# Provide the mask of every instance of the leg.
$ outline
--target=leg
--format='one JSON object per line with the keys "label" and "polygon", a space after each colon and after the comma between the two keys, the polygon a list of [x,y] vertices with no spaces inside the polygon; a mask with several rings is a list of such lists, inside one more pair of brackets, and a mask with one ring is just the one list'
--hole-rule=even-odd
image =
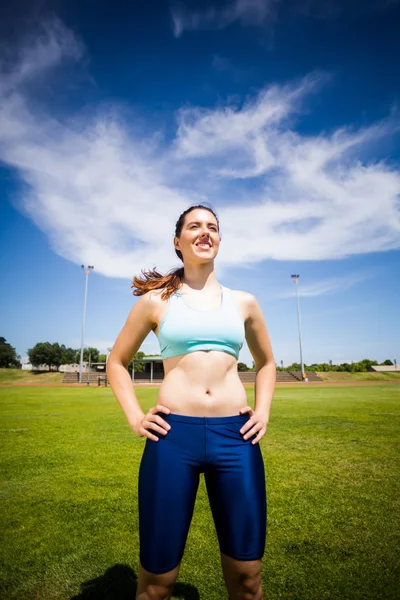
{"label": "leg", "polygon": [[199,482],[199,468],[185,445],[186,433],[184,424],[173,422],[171,429],[165,437],[160,437],[158,443],[147,438],[140,466],[138,488],[139,511],[140,565],[139,570],[137,600],[167,600],[171,596],[173,586],[178,575],[179,565],[182,558],[191,521]]}
{"label": "leg", "polygon": [[141,565],[139,566],[138,585],[136,595],[136,600],[168,600],[171,598],[174,585],[178,576],[179,570],[179,565],[170,571],[162,574],[154,574],[147,571]]}
{"label": "leg", "polygon": [[229,595],[229,600],[263,600],[261,576],[262,567],[261,560],[245,561],[236,560],[221,553],[221,561],[224,579]]}
{"label": "leg", "polygon": [[262,600],[261,579],[261,560],[264,552],[266,533],[266,516],[267,512],[264,464],[259,444],[253,445],[250,439],[244,440],[239,430],[242,424],[236,422],[224,427],[213,427],[208,439],[210,452],[213,456],[213,464],[205,473],[206,484],[213,516],[219,541],[224,578],[228,589],[230,599]]}

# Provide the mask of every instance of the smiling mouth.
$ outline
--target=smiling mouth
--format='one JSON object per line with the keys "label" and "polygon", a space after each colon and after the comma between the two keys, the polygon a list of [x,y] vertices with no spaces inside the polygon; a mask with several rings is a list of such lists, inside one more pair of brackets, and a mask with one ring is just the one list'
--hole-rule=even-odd
{"label": "smiling mouth", "polygon": [[211,247],[212,246],[208,243],[199,243],[195,245],[203,249],[210,249]]}

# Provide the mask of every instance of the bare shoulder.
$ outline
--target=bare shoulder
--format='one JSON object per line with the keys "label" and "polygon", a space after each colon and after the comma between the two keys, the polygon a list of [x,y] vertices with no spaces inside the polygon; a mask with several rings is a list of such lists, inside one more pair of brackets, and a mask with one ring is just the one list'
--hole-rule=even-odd
{"label": "bare shoulder", "polygon": [[234,295],[239,299],[241,299],[246,302],[250,302],[255,299],[254,295],[251,294],[251,293],[241,290],[231,290]]}
{"label": "bare shoulder", "polygon": [[153,299],[153,295],[147,292],[139,297],[133,306],[122,329],[119,334],[114,344],[109,360],[120,362],[126,366],[139,349],[144,340],[156,325],[155,312],[155,308],[156,304]]}
{"label": "bare shoulder", "polygon": [[157,307],[163,306],[168,303],[168,300],[163,300],[162,297],[161,297],[165,289],[161,288],[159,289],[151,290],[147,292],[142,297],[146,297],[146,301],[152,306]]}
{"label": "bare shoulder", "polygon": [[153,305],[154,305],[149,292],[146,292],[138,297],[132,308],[128,317],[128,322],[132,317],[132,320],[138,319],[142,319],[151,320],[152,318]]}
{"label": "bare shoulder", "polygon": [[244,321],[247,321],[252,315],[255,307],[259,305],[254,295],[248,292],[241,290],[231,290],[234,299],[243,317]]}
{"label": "bare shoulder", "polygon": [[153,330],[157,328],[158,323],[160,323],[165,313],[168,300],[163,300],[161,296],[164,290],[162,287],[161,289],[151,290],[147,292],[142,296],[147,304],[149,313],[151,317],[154,324]]}

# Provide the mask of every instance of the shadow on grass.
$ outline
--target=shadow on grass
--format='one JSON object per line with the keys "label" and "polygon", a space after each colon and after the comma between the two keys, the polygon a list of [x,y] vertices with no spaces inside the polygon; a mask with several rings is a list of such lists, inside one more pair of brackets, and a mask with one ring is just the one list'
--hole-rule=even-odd
{"label": "shadow on grass", "polygon": [[[88,581],[81,584],[81,592],[71,598],[71,600],[134,600],[137,588],[137,576],[131,567],[121,564],[115,564],[102,575],[94,579]],[[193,585],[178,582],[174,587],[173,597],[185,600],[199,600],[200,596],[198,591]]]}

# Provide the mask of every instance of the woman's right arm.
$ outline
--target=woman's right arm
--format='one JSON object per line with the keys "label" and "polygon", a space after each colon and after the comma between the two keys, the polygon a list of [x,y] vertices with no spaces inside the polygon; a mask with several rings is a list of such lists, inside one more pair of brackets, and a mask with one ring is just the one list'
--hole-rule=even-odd
{"label": "woman's right arm", "polygon": [[[142,426],[145,415],[142,410],[136,397],[130,376],[127,368],[129,363],[140,347],[146,337],[156,324],[154,317],[154,305],[149,292],[139,298],[129,314],[125,324],[120,333],[107,360],[106,372],[114,394],[124,412],[130,426],[137,435],[146,435],[154,440],[158,439],[148,432],[144,431]],[[150,409],[151,415],[150,420],[155,421],[152,425],[152,429],[161,432],[163,423],[169,428],[168,424],[157,415],[152,413],[165,407],[158,406]]]}

